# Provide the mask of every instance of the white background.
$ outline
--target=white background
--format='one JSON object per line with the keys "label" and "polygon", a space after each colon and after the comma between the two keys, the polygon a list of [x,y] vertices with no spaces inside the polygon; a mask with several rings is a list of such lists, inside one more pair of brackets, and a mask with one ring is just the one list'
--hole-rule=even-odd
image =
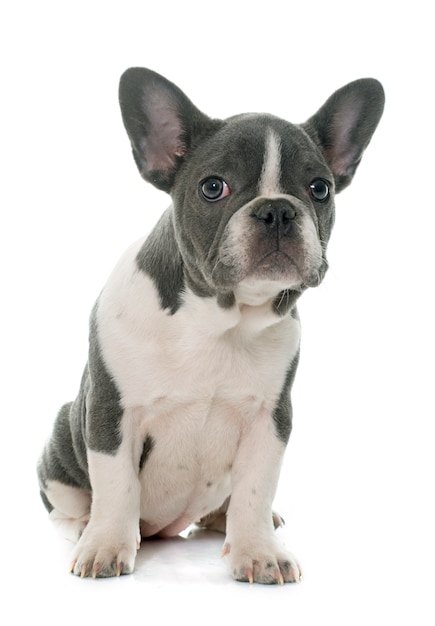
{"label": "white background", "polygon": [[[433,147],[433,30],[429,2],[322,2],[134,2],[10,1],[2,3],[0,19],[1,159],[1,494],[2,555],[0,612],[10,614],[5,623],[85,624],[222,622],[357,625],[408,624],[434,626],[435,545],[434,537],[433,266],[435,193]],[[381,79],[388,95],[385,114],[351,187],[337,198],[337,220],[329,251],[331,269],[321,287],[304,295],[300,305],[303,328],[302,358],[294,390],[295,423],[275,505],[288,522],[282,538],[304,565],[305,582],[280,588],[233,583],[220,556],[222,538],[214,536],[149,543],[140,551],[135,575],[114,580],[82,581],[67,573],[70,547],[56,536],[39,499],[34,465],[60,405],[75,396],[86,357],[88,314],[109,272],[126,245],[150,229],[170,199],[141,180],[132,159],[117,104],[117,82],[122,71],[133,64],[151,67],[177,84],[210,116],[223,117],[243,111],[267,111],[297,122],[306,120],[341,84],[366,75]]]}

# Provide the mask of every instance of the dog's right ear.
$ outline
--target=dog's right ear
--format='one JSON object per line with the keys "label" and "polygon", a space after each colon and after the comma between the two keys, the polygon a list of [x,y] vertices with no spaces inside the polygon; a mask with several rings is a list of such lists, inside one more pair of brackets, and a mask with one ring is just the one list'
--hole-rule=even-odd
{"label": "dog's right ear", "polygon": [[160,189],[169,192],[173,184],[176,172],[182,160],[188,153],[194,139],[213,124],[209,117],[200,112],[178,87],[157,73],[144,68],[130,68],[120,77],[119,98],[124,125],[131,142],[134,158],[142,177]]}
{"label": "dog's right ear", "polygon": [[318,111],[302,126],[320,147],[335,178],[335,190],[337,194],[350,183],[383,113],[385,98],[383,87],[376,79],[366,78],[351,82],[335,92]]}

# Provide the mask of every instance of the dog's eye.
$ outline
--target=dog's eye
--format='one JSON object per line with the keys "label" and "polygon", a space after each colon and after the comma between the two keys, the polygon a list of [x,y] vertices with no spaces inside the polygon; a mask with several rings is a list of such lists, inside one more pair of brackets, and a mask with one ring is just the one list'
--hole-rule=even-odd
{"label": "dog's eye", "polygon": [[313,180],[309,186],[310,196],[317,202],[324,203],[329,199],[330,193],[329,184],[324,180],[319,178]]}
{"label": "dog's eye", "polygon": [[228,185],[222,178],[212,177],[205,180],[201,185],[201,192],[204,198],[208,201],[213,202],[221,199],[229,195],[230,191]]}

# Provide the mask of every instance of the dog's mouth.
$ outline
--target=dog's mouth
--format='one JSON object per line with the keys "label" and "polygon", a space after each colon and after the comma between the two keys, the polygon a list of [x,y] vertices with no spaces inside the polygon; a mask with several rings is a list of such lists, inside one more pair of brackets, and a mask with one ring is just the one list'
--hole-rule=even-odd
{"label": "dog's mouth", "polygon": [[260,259],[256,259],[247,273],[250,278],[267,279],[271,281],[288,282],[288,287],[293,289],[318,286],[322,280],[326,269],[323,259],[321,265],[314,263],[310,263],[304,254],[290,254],[281,248],[279,248],[263,254]]}
{"label": "dog's mouth", "polygon": [[293,250],[291,254],[280,247],[273,250],[265,251],[259,255],[257,250],[243,259],[233,259],[233,265],[220,265],[215,267],[214,280],[223,287],[231,288],[247,280],[252,284],[257,281],[263,283],[267,282],[271,283],[271,288],[275,283],[277,292],[283,289],[301,290],[308,287],[317,287],[321,282],[328,266],[325,259],[311,260],[310,256]]}
{"label": "dog's mouth", "polygon": [[277,249],[263,254],[260,259],[255,261],[255,269],[261,273],[273,275],[274,274],[283,275],[289,267],[295,267],[295,265],[291,258],[287,253],[280,249]]}

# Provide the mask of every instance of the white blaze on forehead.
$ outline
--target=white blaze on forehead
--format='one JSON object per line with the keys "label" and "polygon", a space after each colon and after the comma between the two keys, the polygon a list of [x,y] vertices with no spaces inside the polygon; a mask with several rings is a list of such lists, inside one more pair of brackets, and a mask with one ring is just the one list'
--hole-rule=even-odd
{"label": "white blaze on forehead", "polygon": [[281,144],[280,139],[274,130],[270,128],[267,133],[265,145],[265,151],[262,171],[259,182],[259,191],[260,195],[268,196],[281,193],[280,185],[281,163]]}

